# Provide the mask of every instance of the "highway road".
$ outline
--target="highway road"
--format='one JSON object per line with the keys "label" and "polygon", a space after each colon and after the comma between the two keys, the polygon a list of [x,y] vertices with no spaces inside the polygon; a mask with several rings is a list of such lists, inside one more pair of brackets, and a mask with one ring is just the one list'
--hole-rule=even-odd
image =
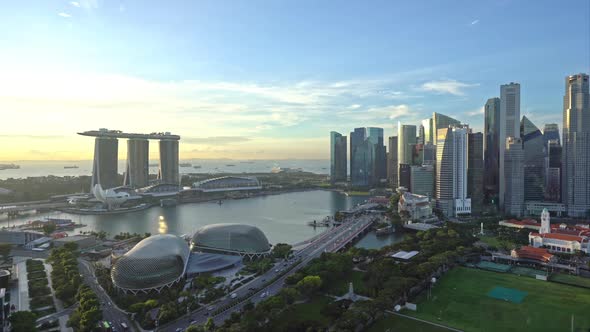
{"label": "highway road", "polygon": [[[309,245],[298,251],[287,261],[280,261],[271,269],[251,282],[234,291],[240,299],[254,288],[254,294],[238,303],[236,299],[232,299],[227,296],[203,308],[199,309],[187,316],[159,328],[158,331],[173,332],[186,329],[190,324],[205,324],[208,319],[217,308],[222,308],[234,304],[230,308],[213,316],[216,325],[221,325],[234,312],[239,312],[247,302],[257,303],[270,296],[275,295],[285,286],[284,282],[286,278],[305,266],[312,260],[318,257],[324,252],[332,252],[337,251],[355,238],[370,226],[375,215],[362,215],[355,218],[327,231],[320,236],[315,238]],[[269,281],[283,273],[284,274],[271,284],[265,286]],[[284,273],[284,269],[292,269]]]}
{"label": "highway road", "polygon": [[129,327],[129,331],[134,331],[133,325],[132,325],[130,320],[125,313],[116,308],[116,307],[104,289],[99,284],[95,276],[93,268],[89,262],[79,258],[78,261],[79,270],[83,277],[84,282],[95,292],[101,304],[101,310],[103,314],[103,320],[109,321],[114,328],[113,332],[123,330],[120,324],[124,322]]}

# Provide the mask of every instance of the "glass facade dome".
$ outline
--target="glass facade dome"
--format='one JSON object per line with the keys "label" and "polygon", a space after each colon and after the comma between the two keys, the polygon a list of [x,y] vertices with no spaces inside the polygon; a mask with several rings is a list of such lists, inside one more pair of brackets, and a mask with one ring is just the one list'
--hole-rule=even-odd
{"label": "glass facade dome", "polygon": [[268,253],[270,249],[270,245],[267,238],[261,230],[253,226],[242,224],[231,224],[216,224],[208,225],[198,230],[194,235],[192,239],[192,246],[197,249],[204,250],[250,254],[261,254]]}
{"label": "glass facade dome", "polygon": [[154,289],[158,290],[164,287],[175,283],[183,277],[189,258],[190,250],[187,244],[184,240],[177,236],[169,234],[162,234],[149,237],[141,241],[128,252],[117,260],[111,271],[111,277],[115,286],[123,290],[138,291],[144,291]]}

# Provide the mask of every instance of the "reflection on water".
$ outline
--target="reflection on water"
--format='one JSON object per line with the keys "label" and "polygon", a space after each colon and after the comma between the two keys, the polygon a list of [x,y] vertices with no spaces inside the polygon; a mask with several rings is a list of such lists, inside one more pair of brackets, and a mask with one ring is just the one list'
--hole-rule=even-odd
{"label": "reflection on water", "polygon": [[[315,191],[299,192],[234,200],[227,200],[221,205],[214,203],[202,203],[182,204],[172,207],[164,207],[156,206],[145,210],[128,213],[112,215],[74,215],[63,213],[56,213],[30,216],[10,221],[10,225],[24,223],[28,221],[48,216],[72,219],[74,222],[86,225],[71,232],[76,234],[80,231],[105,231],[111,236],[124,232],[144,234],[148,232],[152,234],[168,233],[177,235],[192,234],[198,229],[206,225],[217,223],[242,223],[256,226],[264,232],[271,243],[294,243],[302,241],[324,231],[323,227],[314,228],[307,225],[309,221],[320,220],[329,215],[333,215],[336,211],[349,209],[367,199],[361,196],[349,197],[336,192],[319,190]],[[365,237],[360,243],[374,242]],[[0,226],[7,226],[8,222],[2,219]],[[380,239],[376,239],[374,243],[384,243]]]}

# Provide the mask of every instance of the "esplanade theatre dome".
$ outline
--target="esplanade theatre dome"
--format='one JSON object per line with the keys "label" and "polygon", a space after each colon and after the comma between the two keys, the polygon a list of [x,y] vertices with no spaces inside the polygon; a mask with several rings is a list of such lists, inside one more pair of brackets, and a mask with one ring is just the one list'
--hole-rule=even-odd
{"label": "esplanade theatre dome", "polygon": [[195,233],[192,239],[192,248],[196,250],[218,252],[230,254],[238,254],[244,256],[255,256],[268,254],[270,251],[270,245],[267,238],[261,230],[251,225],[226,223],[228,224],[215,224],[204,226]]}
{"label": "esplanade theatre dome", "polygon": [[190,250],[188,245],[184,240],[177,236],[169,234],[161,234],[148,237],[141,241],[125,254],[116,261],[111,270],[111,277],[115,286],[125,291],[136,293],[141,291],[146,292],[151,290],[155,290],[159,291],[163,288],[172,285],[183,278],[190,255]]}

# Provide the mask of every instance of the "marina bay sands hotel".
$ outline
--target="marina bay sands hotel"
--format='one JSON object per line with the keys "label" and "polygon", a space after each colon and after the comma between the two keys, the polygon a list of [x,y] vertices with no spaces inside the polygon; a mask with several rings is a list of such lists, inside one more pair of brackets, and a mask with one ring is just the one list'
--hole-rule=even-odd
{"label": "marina bay sands hotel", "polygon": [[[159,166],[158,177],[159,183],[178,185],[180,181],[179,174],[179,144],[180,136],[170,134],[169,132],[145,134],[125,133],[121,131],[101,128],[97,131],[88,131],[77,133],[83,136],[95,137],[94,157],[92,175],[92,187],[99,183],[103,189],[118,187],[122,185],[134,188],[141,188],[150,185],[149,180],[149,139],[159,140]],[[119,138],[127,139],[127,160],[123,183],[118,183],[118,142]]]}

